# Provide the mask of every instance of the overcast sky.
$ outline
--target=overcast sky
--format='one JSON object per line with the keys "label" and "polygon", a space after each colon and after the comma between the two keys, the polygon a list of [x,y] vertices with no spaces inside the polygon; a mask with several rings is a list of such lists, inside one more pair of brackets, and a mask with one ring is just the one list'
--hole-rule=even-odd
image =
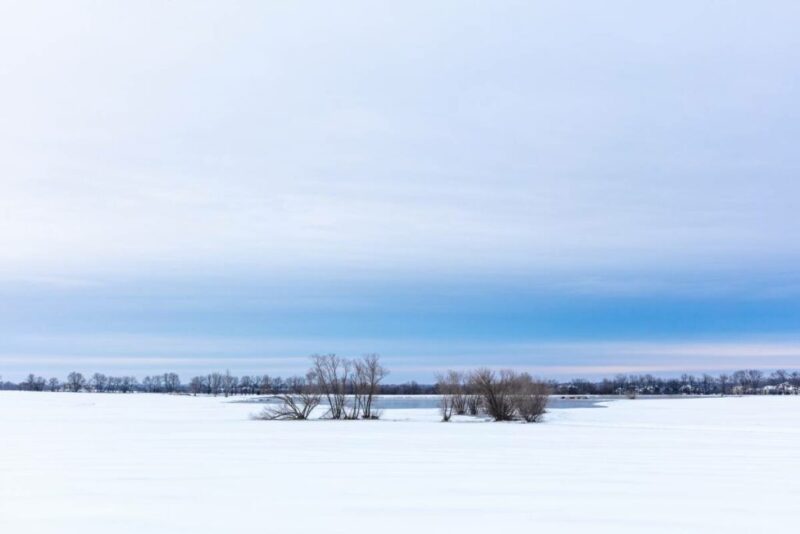
{"label": "overcast sky", "polygon": [[284,374],[302,370],[308,353],[382,353],[397,380],[428,380],[439,367],[477,364],[524,367],[546,376],[598,375],[626,371],[668,372],[800,366],[800,4],[792,1],[722,2],[690,1],[458,2],[2,2],[0,10],[0,375],[11,379],[29,371],[60,375],[70,370],[143,373],[175,369],[185,374],[230,366],[232,371]]}

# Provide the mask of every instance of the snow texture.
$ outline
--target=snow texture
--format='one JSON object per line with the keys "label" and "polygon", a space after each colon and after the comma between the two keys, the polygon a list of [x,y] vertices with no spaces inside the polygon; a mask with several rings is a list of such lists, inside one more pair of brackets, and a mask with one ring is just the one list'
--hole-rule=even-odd
{"label": "snow texture", "polygon": [[0,392],[0,532],[9,533],[273,532],[485,533],[490,532],[765,532],[775,528],[791,532],[800,515],[800,397],[760,397],[615,401],[606,408],[552,410],[544,424],[490,423],[438,423],[435,410],[387,410],[382,421],[254,421],[248,417],[261,406],[228,402],[224,399],[182,396]]}

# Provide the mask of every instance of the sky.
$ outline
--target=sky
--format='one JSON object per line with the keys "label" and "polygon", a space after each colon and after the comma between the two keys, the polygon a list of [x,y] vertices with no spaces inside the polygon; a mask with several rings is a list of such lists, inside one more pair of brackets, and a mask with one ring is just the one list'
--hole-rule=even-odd
{"label": "sky", "polygon": [[444,368],[515,367],[553,378],[607,376],[622,372],[669,374],[800,367],[800,32],[798,2],[618,1],[193,2],[176,0],[127,3],[7,1],[0,4],[0,376],[11,380],[33,373],[61,376],[72,370],[141,375],[174,370],[185,376],[229,367],[233,373],[301,373],[312,353],[381,354],[395,381],[427,381]]}

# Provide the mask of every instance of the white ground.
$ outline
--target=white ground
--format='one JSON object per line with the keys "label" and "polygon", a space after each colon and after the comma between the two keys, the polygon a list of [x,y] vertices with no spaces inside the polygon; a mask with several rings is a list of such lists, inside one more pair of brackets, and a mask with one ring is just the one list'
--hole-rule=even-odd
{"label": "white ground", "polygon": [[555,410],[544,424],[436,423],[433,411],[387,411],[386,418],[411,420],[367,422],[268,422],[248,420],[258,406],[227,403],[223,399],[149,395],[68,394],[0,392],[0,533],[227,532],[428,533],[543,532],[765,532],[773,528],[794,532],[800,524],[800,397],[776,397],[617,401],[606,409]]}

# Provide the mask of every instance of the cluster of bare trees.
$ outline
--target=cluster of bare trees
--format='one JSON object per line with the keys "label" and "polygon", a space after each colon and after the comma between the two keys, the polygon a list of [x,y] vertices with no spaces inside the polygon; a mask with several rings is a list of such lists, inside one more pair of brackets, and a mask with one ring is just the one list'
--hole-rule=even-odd
{"label": "cluster of bare trees", "polygon": [[[152,385],[152,377],[146,377],[141,384],[135,376],[108,376],[101,373],[94,373],[88,381],[82,379],[81,373],[71,373],[68,377],[68,382],[73,384],[69,391],[80,391],[82,387],[88,391],[118,393],[130,393],[138,391],[156,392]],[[177,384],[170,392],[176,391],[180,384],[176,374],[172,373],[165,373],[163,377],[173,376]],[[162,387],[159,392],[165,391]],[[162,383],[159,376],[159,384]],[[76,379],[73,375],[77,375]]]}
{"label": "cluster of bare trees", "polygon": [[261,375],[246,375],[239,377],[231,374],[227,369],[224,373],[215,372],[202,376],[196,376],[192,378],[186,388],[187,392],[193,395],[204,394],[216,396],[221,395],[225,396],[244,395],[271,395],[292,392],[297,389],[297,385],[305,382],[305,377],[293,376],[284,379],[279,376],[273,377],[267,374]]}
{"label": "cluster of bare trees", "polygon": [[144,393],[180,393],[220,395],[228,396],[235,395],[264,395],[292,391],[305,379],[298,377],[281,378],[268,375],[236,376],[229,371],[211,373],[207,375],[193,377],[188,384],[183,384],[178,374],[173,372],[145,376],[140,380],[133,376],[111,376],[100,373],[95,373],[88,377],[79,372],[72,372],[62,381],[55,377],[48,379],[30,373],[24,381],[18,383],[0,382],[0,389],[34,391],[102,392],[125,393],[137,392]]}
{"label": "cluster of bare trees", "polygon": [[554,392],[560,394],[586,394],[615,395],[624,394],[629,396],[654,394],[659,395],[678,395],[682,394],[703,395],[751,394],[785,394],[800,393],[800,372],[780,369],[768,374],[758,369],[737,370],[729,375],[725,373],[715,376],[706,373],[701,375],[683,374],[679,377],[667,378],[656,377],[650,374],[638,375],[628,375],[620,374],[610,379],[606,378],[599,381],[591,381],[583,379],[575,379],[568,382],[552,384]]}
{"label": "cluster of bare trees", "polygon": [[[31,391],[46,391],[49,387],[49,382],[45,378],[31,374],[29,374],[26,379],[26,380],[20,383],[20,389]],[[49,389],[52,390],[56,390],[60,385],[58,379],[50,379],[55,381],[55,389]]]}
{"label": "cluster of bare trees", "polygon": [[[88,379],[81,372],[71,372],[63,382],[54,377],[47,380],[43,377],[30,374],[16,389],[31,391],[59,391],[78,392],[82,391],[91,392],[114,392],[125,393],[142,390],[138,380],[132,376],[107,376],[98,372]],[[168,373],[172,376],[177,380],[177,374]]]}
{"label": "cluster of bare trees", "polygon": [[196,396],[199,392],[216,396],[221,394],[227,397],[236,393],[239,385],[239,378],[231,374],[227,369],[224,374],[217,372],[211,373],[205,376],[197,376],[192,378],[189,384],[189,391]]}
{"label": "cluster of bare trees", "polygon": [[380,383],[388,374],[388,370],[381,364],[379,356],[374,354],[367,355],[359,359],[348,359],[329,354],[312,356],[311,367],[304,378],[293,382],[289,390],[274,393],[278,405],[267,407],[258,418],[273,420],[301,420],[308,419],[315,408],[324,402],[329,407],[323,416],[332,419],[376,419],[380,417],[379,411],[375,409],[375,401],[380,389]]}
{"label": "cluster of bare trees", "polygon": [[323,396],[315,385],[315,378],[310,371],[303,379],[294,380],[289,390],[274,393],[273,397],[279,403],[275,406],[268,406],[255,418],[267,420],[308,420],[313,412],[321,402]]}
{"label": "cluster of bare trees", "polygon": [[152,377],[147,377],[140,383],[135,376],[110,376],[100,373],[94,373],[89,379],[79,372],[70,372],[63,382],[55,377],[48,379],[30,373],[24,381],[16,385],[8,383],[3,384],[3,389],[17,389],[27,391],[44,391],[132,393],[136,391],[141,392],[180,392],[180,381],[176,373],[166,373]]}
{"label": "cluster of bare trees", "polygon": [[442,421],[449,422],[453,415],[486,415],[497,421],[521,420],[528,422],[539,422],[545,412],[550,388],[546,382],[533,378],[530,374],[507,370],[496,371],[482,368],[466,373],[451,370],[437,376],[437,389],[441,396],[440,403],[440,410]]}
{"label": "cluster of bare trees", "polygon": [[143,391],[154,393],[175,393],[181,390],[181,382],[178,374],[173,372],[168,372],[161,375],[145,376],[142,381],[141,385]]}

